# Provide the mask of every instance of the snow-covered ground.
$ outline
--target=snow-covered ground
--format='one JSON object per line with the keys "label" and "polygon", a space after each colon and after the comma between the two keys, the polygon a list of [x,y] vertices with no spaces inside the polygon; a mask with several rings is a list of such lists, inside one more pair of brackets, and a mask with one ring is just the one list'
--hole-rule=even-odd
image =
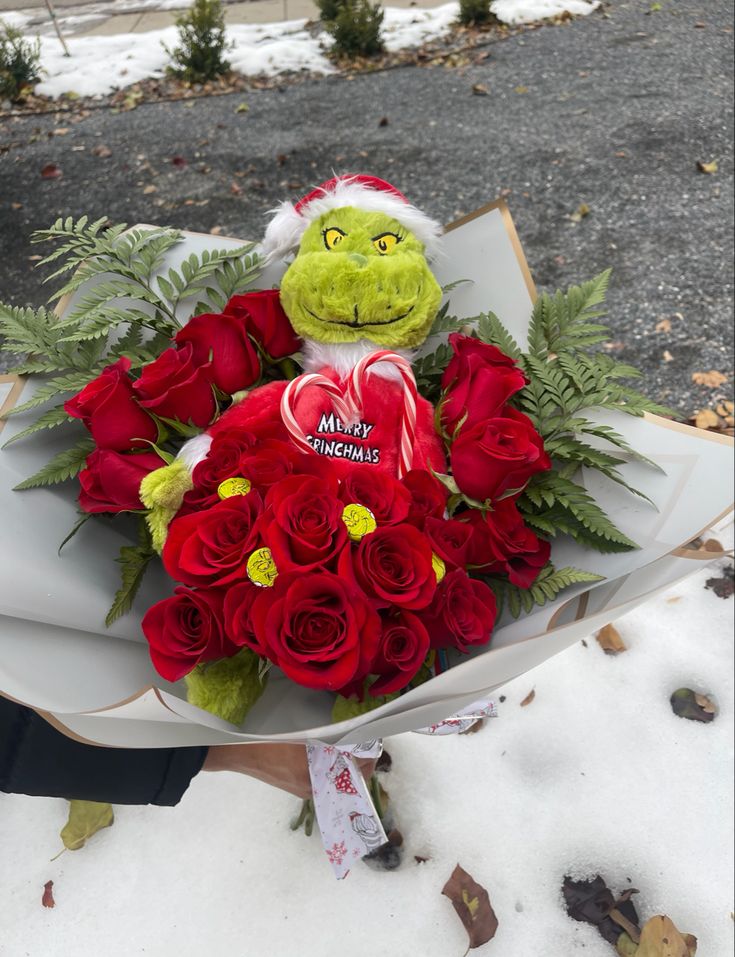
{"label": "snow-covered ground", "polygon": [[[174,26],[155,31],[107,36],[92,35],[67,38],[71,56],[66,58],[56,36],[41,35],[41,63],[46,76],[36,89],[41,94],[57,97],[70,92],[83,96],[104,95],[148,77],[161,76],[170,60],[164,47],[173,48],[177,42],[177,31]],[[304,70],[324,74],[332,72],[333,66],[325,55],[332,41],[324,32],[314,36],[304,28],[306,21],[302,19],[268,24],[234,24],[228,27],[228,36],[235,46],[228,56],[234,68],[243,74],[274,76],[284,72]],[[386,48],[391,51],[415,47],[448,34],[457,18],[457,0],[431,9],[386,7],[383,29]],[[501,21],[516,24],[551,17],[565,11],[578,15],[591,13],[600,4],[591,0],[493,0],[491,7]],[[2,15],[7,21],[32,33],[27,14],[20,11]],[[169,8],[181,0],[148,0],[159,9]],[[81,16],[99,18],[88,7]]]}
{"label": "snow-covered ground", "polygon": [[[628,650],[616,657],[605,656],[592,636],[505,687],[498,714],[476,735],[431,738],[410,734],[386,741],[394,769],[382,778],[394,801],[405,842],[405,862],[399,871],[376,873],[359,864],[342,883],[335,882],[316,833],[310,839],[287,828],[298,801],[259,783],[227,774],[199,775],[175,809],[118,807],[115,825],[97,835],[85,848],[54,860],[67,807],[64,801],[0,795],[0,953],[5,957],[172,957],[338,957],[459,957],[466,948],[466,934],[441,889],[457,862],[486,887],[500,923],[496,938],[477,953],[506,957],[613,957],[614,951],[591,926],[569,920],[559,892],[564,875],[603,876],[614,891],[637,886],[639,915],[668,914],[682,931],[697,935],[701,957],[725,957],[732,952],[733,598],[721,599],[705,587],[706,578],[721,575],[719,561],[628,615],[617,624]],[[681,685],[714,695],[720,712],[711,725],[675,717],[668,696]],[[56,909],[41,907],[43,885],[53,879]],[[536,698],[524,708],[519,704],[533,687]],[[732,545],[732,528],[719,540]]]}

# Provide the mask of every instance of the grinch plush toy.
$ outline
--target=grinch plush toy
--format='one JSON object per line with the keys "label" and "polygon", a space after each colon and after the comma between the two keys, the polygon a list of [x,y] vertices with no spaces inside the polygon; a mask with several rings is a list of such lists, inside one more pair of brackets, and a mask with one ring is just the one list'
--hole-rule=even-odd
{"label": "grinch plush toy", "polygon": [[340,477],[355,463],[365,463],[401,476],[413,467],[445,472],[443,449],[435,430],[433,406],[417,394],[410,367],[411,357],[427,336],[440,303],[441,290],[426,261],[437,253],[441,227],[410,203],[399,191],[381,179],[368,176],[341,176],[324,183],[293,205],[285,201],[276,211],[266,231],[262,251],[269,261],[297,253],[283,277],[280,293],[282,306],[303,343],[303,375],[289,383],[276,380],[253,390],[223,414],[207,431],[187,442],[174,463],[145,477],[140,495],[148,508],[155,546],[162,549],[168,525],[192,485],[191,472],[205,458],[215,435],[235,429],[257,430],[265,423],[282,420],[297,447],[331,459],[335,474]]}

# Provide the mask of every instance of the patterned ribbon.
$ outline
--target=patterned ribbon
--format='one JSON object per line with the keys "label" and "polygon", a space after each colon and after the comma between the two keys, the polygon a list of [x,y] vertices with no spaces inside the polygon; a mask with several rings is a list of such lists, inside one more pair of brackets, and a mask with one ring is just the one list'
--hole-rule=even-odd
{"label": "patterned ribbon", "polygon": [[[306,745],[315,812],[325,852],[337,879],[345,878],[354,862],[388,842],[385,832],[368,790],[367,784],[356,762],[355,758],[377,758],[382,750],[382,741],[372,741],[346,748],[328,745],[315,741]],[[462,732],[481,718],[496,716],[495,702],[484,700],[469,705],[451,717],[417,732],[425,734],[440,735]]]}
{"label": "patterned ribbon", "polygon": [[282,395],[280,408],[283,421],[297,447],[303,451],[310,452],[314,451],[296,418],[295,411],[296,401],[305,388],[316,387],[326,392],[331,398],[334,409],[345,425],[359,419],[363,411],[363,386],[368,368],[378,362],[387,362],[395,366],[401,377],[403,388],[403,402],[398,470],[398,477],[402,478],[412,467],[416,428],[416,410],[418,391],[410,362],[400,355],[385,350],[381,350],[366,356],[357,363],[351,373],[344,392],[338,384],[318,373],[306,373],[291,381]]}

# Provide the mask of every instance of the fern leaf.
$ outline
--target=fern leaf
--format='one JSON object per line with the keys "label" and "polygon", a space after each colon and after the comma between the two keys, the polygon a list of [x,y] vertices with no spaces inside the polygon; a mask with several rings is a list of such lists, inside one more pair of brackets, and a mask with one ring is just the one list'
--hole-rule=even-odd
{"label": "fern leaf", "polygon": [[22,490],[56,484],[67,480],[77,475],[85,465],[86,458],[95,449],[95,442],[90,438],[85,438],[70,449],[66,449],[54,456],[45,466],[32,476],[15,486],[15,490]]}
{"label": "fern leaf", "polygon": [[2,447],[4,448],[17,441],[30,435],[42,430],[54,428],[64,423],[73,421],[73,418],[66,413],[62,405],[60,405],[48,410],[42,415],[29,427],[16,434],[6,441]]}
{"label": "fern leaf", "polygon": [[138,591],[147,567],[155,554],[150,541],[150,537],[145,534],[145,523],[141,520],[140,525],[144,529],[139,531],[139,544],[135,546],[122,546],[117,560],[121,567],[121,585],[116,593],[105,621],[108,627],[115,621],[131,609],[134,598]]}

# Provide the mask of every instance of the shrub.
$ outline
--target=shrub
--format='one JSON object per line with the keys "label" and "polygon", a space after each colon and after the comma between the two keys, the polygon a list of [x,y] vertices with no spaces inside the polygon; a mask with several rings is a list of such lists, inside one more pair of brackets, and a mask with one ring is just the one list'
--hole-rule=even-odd
{"label": "shrub", "polygon": [[343,0],[336,17],[327,27],[333,38],[333,51],[336,55],[349,57],[374,55],[382,51],[381,27],[385,13],[378,3],[374,5],[367,0]]}
{"label": "shrub", "polygon": [[21,31],[0,20],[0,98],[8,98],[14,100],[20,97],[25,89],[32,88],[40,79],[40,41],[37,37],[34,43],[24,39]]}
{"label": "shrub", "polygon": [[224,54],[231,47],[226,38],[224,15],[221,0],[194,0],[193,5],[176,19],[179,36],[179,44],[172,52],[166,48],[174,63],[169,71],[189,82],[205,82],[228,72],[231,64],[225,59]]}
{"label": "shrub", "polygon": [[319,10],[320,20],[326,24],[328,24],[336,20],[340,10],[344,7],[345,0],[316,0],[317,6]]}
{"label": "shrub", "polygon": [[496,22],[496,17],[490,10],[490,0],[459,0],[459,11],[458,22],[462,25],[466,26],[479,25],[492,22]]}

